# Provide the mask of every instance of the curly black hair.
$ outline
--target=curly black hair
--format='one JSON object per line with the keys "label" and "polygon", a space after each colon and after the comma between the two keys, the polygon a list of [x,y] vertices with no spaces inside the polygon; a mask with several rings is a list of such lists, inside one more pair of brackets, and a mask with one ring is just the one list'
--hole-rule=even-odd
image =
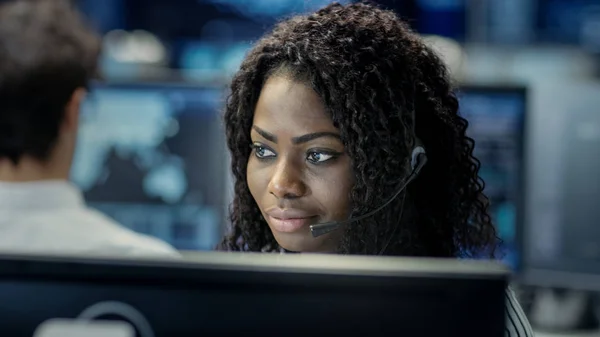
{"label": "curly black hair", "polygon": [[445,66],[438,56],[394,13],[366,3],[343,5],[334,3],[310,15],[296,16],[280,23],[251,49],[233,79],[225,113],[226,132],[232,157],[232,168],[235,181],[235,195],[230,211],[231,229],[218,248],[226,250],[247,251],[279,251],[279,247],[250,192],[246,180],[246,170],[251,148],[250,134],[255,107],[263,85],[268,77],[283,70],[295,80],[308,84],[321,98],[341,136],[345,149],[352,160],[355,182],[350,198],[354,215],[363,214],[383,203],[398,190],[407,175],[405,168],[415,142],[415,133],[427,148],[428,161],[418,177],[409,186],[405,195],[368,219],[346,227],[338,252],[344,254],[377,254],[388,244],[385,255],[448,257],[495,254],[498,239],[487,210],[489,201],[483,193],[484,184],[478,175],[480,163],[473,155],[474,141],[466,135],[468,122],[458,114],[459,105]]}

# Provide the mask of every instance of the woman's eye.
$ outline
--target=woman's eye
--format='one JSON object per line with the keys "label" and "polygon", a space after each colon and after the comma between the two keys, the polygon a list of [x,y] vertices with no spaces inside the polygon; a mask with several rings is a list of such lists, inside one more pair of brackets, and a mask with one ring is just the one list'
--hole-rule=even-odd
{"label": "woman's eye", "polygon": [[256,157],[261,158],[270,158],[275,156],[275,153],[269,149],[261,145],[257,144],[253,144],[252,147],[254,150]]}
{"label": "woman's eye", "polygon": [[316,164],[325,162],[333,158],[334,156],[333,154],[329,154],[321,152],[310,152],[309,154],[308,152],[307,160],[311,162]]}

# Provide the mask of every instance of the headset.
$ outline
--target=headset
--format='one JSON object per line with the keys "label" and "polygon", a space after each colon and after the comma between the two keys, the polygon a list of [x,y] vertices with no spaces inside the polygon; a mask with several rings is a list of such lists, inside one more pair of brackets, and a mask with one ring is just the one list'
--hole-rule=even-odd
{"label": "headset", "polygon": [[[427,162],[426,152],[423,144],[419,139],[415,137],[415,146],[413,149],[410,162],[411,172],[405,180],[404,180],[402,185],[396,193],[383,204],[377,208],[369,212],[359,216],[353,217],[343,221],[334,221],[316,224],[310,226],[311,233],[314,238],[318,237],[338,229],[342,226],[346,224],[362,220],[371,216],[382,210],[400,195],[406,188],[418,175]],[[392,239],[398,226],[396,227],[390,238],[378,255],[380,255],[384,252]],[[402,208],[401,215],[403,214],[404,198],[403,196]]]}

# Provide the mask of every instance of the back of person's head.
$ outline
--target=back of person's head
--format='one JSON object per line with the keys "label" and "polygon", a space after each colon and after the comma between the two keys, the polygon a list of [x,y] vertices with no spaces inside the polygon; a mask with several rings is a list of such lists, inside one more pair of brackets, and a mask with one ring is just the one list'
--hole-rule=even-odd
{"label": "back of person's head", "polygon": [[[14,0],[0,2],[0,161],[10,160],[15,167],[26,157],[42,162],[48,161],[63,132],[66,111],[73,110],[72,114],[77,116],[82,94],[92,77],[96,74],[100,43],[100,39],[86,24],[71,2],[66,0]],[[67,132],[75,133],[77,126],[71,126]],[[76,124],[76,116],[70,122]]]}

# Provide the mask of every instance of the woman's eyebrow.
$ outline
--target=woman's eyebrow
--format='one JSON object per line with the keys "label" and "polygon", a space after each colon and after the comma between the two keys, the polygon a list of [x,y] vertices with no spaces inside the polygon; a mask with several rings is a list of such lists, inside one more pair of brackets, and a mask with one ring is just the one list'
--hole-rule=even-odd
{"label": "woman's eyebrow", "polygon": [[264,130],[255,125],[253,125],[252,129],[254,130],[260,135],[267,140],[273,142],[273,143],[277,143],[277,138],[275,135]]}
{"label": "woman's eyebrow", "polygon": [[341,140],[340,135],[336,133],[332,132],[317,132],[315,133],[311,133],[296,137],[292,138],[292,142],[295,144],[299,144],[308,142],[315,139],[323,137],[332,137]]}
{"label": "woman's eyebrow", "polygon": [[[327,137],[337,138],[335,139],[341,140],[340,135],[334,132],[314,132],[316,133],[311,133],[295,137],[292,138],[292,143],[296,144],[300,144],[308,142],[318,138]],[[251,128],[264,138],[269,141],[276,143],[278,142],[277,136],[255,125]]]}

